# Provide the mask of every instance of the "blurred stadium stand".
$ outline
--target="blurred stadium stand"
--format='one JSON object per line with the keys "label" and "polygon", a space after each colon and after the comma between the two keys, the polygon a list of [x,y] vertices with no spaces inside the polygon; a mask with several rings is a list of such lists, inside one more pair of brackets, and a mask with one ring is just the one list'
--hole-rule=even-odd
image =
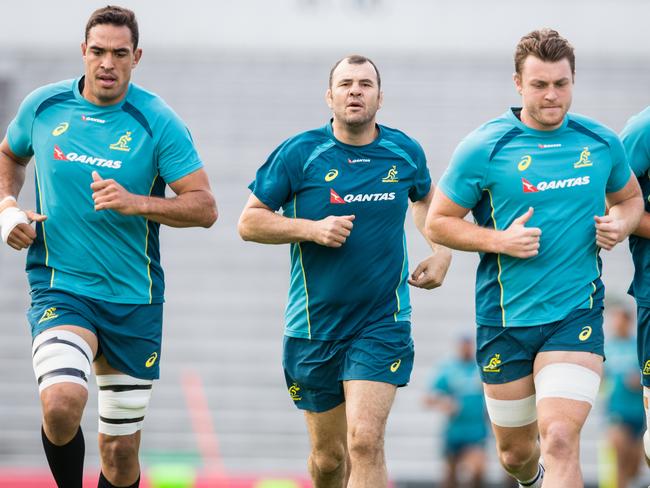
{"label": "blurred stadium stand", "polygon": [[[303,420],[286,393],[280,362],[283,311],[288,281],[288,247],[243,243],[236,234],[236,222],[249,193],[246,187],[272,148],[294,133],[321,125],[330,117],[323,99],[331,63],[346,52],[311,55],[207,51],[158,51],[147,50],[133,80],[160,95],[187,121],[207,168],[219,204],[220,218],[213,229],[162,230],[162,257],[168,284],[161,382],[157,382],[144,430],[142,449],[144,465],[151,466],[165,458],[187,459],[189,464],[200,462],[200,449],[184,394],[183,377],[196,373],[200,377],[216,434],[216,449],[227,473],[295,474],[305,477],[308,442]],[[402,129],[418,139],[426,150],[434,182],[440,177],[456,144],[469,131],[518,102],[511,81],[510,56],[378,55],[373,56],[381,71],[385,100],[379,122]],[[399,392],[388,426],[386,445],[390,476],[396,481],[424,483],[440,479],[439,419],[420,406],[431,364],[445,358],[456,335],[473,332],[473,287],[476,255],[456,253],[444,288],[432,292],[412,291],[416,363],[411,385]],[[0,468],[46,469],[40,442],[40,410],[30,361],[28,328],[24,315],[28,302],[23,255],[1,246],[0,257],[0,391]],[[645,59],[613,57],[581,57],[579,63],[573,110],[595,117],[620,131],[627,118],[650,103],[650,66]],[[81,61],[72,51],[61,57],[43,50],[37,54],[25,51],[0,52],[0,114],[3,130],[22,98],[36,86],[81,74]],[[633,270],[625,243],[604,256],[606,284],[610,293],[623,296]],[[582,457],[586,481],[594,484],[597,474],[597,444],[604,422],[598,407],[585,426]],[[87,468],[98,469],[96,441],[96,395],[92,389],[83,425],[87,441]],[[408,217],[411,268],[426,255],[426,247]],[[25,206],[33,206],[33,179],[29,175],[20,202]],[[493,458],[489,477],[497,484],[502,472]]]}

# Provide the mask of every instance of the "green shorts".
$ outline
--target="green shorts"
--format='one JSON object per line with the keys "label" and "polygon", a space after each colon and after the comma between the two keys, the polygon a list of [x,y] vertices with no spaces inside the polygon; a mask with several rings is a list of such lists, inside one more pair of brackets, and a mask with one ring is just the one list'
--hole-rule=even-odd
{"label": "green shorts", "polygon": [[291,398],[299,409],[317,412],[322,412],[332,409],[345,401],[342,381],[361,380],[382,382],[402,386],[408,383],[413,366],[414,352],[410,322],[390,322],[370,325],[362,329],[354,336],[345,339],[329,341],[314,340],[284,336],[283,364],[287,386]]}
{"label": "green shorts", "polygon": [[141,305],[119,304],[94,299],[55,289],[35,289],[31,291],[32,299],[31,306],[27,313],[27,317],[31,326],[32,338],[44,331],[55,326],[70,325],[82,327],[91,331],[97,336],[99,346],[97,355],[103,354],[110,365],[123,373],[142,379],[158,379],[161,349],[163,304],[145,304]]}
{"label": "green shorts", "polygon": [[534,361],[537,354],[546,351],[581,351],[594,353],[604,357],[603,310],[602,303],[590,309],[577,309],[561,320],[537,326],[519,327],[479,326],[477,330],[477,348],[476,357],[482,381],[488,384],[500,384],[510,382],[532,374]]}

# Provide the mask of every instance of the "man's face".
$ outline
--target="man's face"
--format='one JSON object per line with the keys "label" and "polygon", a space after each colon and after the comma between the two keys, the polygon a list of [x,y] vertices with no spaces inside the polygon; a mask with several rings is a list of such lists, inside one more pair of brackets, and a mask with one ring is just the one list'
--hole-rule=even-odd
{"label": "man's face", "polygon": [[514,79],[516,87],[522,97],[522,121],[534,129],[543,130],[553,130],[562,124],[564,117],[571,105],[574,80],[569,61],[565,58],[556,62],[545,62],[534,56],[529,55],[522,64],[521,74],[515,74]]}
{"label": "man's face", "polygon": [[381,106],[383,95],[378,86],[377,74],[372,64],[367,62],[363,64],[351,64],[346,59],[337,66],[332,75],[332,84],[326,94],[326,100],[328,105],[333,112],[336,121],[350,127],[360,127],[374,122],[376,112]]}
{"label": "man's face", "polygon": [[123,99],[127,91],[132,69],[136,66],[141,56],[141,49],[134,50],[130,31],[128,27],[109,24],[100,24],[91,28],[88,34],[88,39],[81,46],[85,69],[85,82],[83,96],[92,103],[99,105],[111,105],[117,103]]}

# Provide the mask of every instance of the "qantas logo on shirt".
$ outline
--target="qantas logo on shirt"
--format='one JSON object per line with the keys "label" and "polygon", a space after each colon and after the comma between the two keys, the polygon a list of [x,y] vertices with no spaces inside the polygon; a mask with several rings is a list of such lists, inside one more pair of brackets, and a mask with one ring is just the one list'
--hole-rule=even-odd
{"label": "qantas logo on shirt", "polygon": [[93,166],[117,169],[121,168],[123,162],[115,160],[109,160],[101,158],[73,152],[64,153],[58,145],[54,145],[53,156],[55,160],[75,162],[92,165]]}
{"label": "qantas logo on shirt", "polygon": [[538,144],[538,147],[541,149],[554,148],[558,148],[562,147],[562,144],[558,143],[554,144]]}
{"label": "qantas logo on shirt", "polygon": [[395,192],[364,194],[346,194],[343,198],[332,189],[330,189],[330,203],[335,204],[342,204],[356,202],[367,202],[390,201],[395,199]]}
{"label": "qantas logo on shirt", "polygon": [[95,122],[95,123],[104,124],[106,123],[106,120],[88,116],[84,115],[81,116],[82,121]]}
{"label": "qantas logo on shirt", "polygon": [[541,181],[536,186],[524,178],[522,178],[523,193],[531,193],[549,190],[568,188],[590,184],[590,176],[583,176],[585,177],[562,179],[564,180]]}
{"label": "qantas logo on shirt", "polygon": [[360,158],[354,159],[348,158],[348,162],[349,164],[362,163],[370,163],[371,161],[371,159],[365,158]]}

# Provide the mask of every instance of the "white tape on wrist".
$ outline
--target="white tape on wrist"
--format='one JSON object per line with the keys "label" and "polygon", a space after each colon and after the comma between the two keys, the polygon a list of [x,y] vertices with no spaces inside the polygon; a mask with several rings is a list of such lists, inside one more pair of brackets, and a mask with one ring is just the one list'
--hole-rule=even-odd
{"label": "white tape on wrist", "polygon": [[7,202],[10,201],[14,202],[12,203],[17,203],[17,201],[15,197],[10,195],[5,197],[1,200],[0,201],[0,205],[2,205]]}
{"label": "white tape on wrist", "polygon": [[9,235],[18,224],[31,224],[25,212],[14,206],[4,209],[0,214],[0,225],[2,241],[6,244]]}

